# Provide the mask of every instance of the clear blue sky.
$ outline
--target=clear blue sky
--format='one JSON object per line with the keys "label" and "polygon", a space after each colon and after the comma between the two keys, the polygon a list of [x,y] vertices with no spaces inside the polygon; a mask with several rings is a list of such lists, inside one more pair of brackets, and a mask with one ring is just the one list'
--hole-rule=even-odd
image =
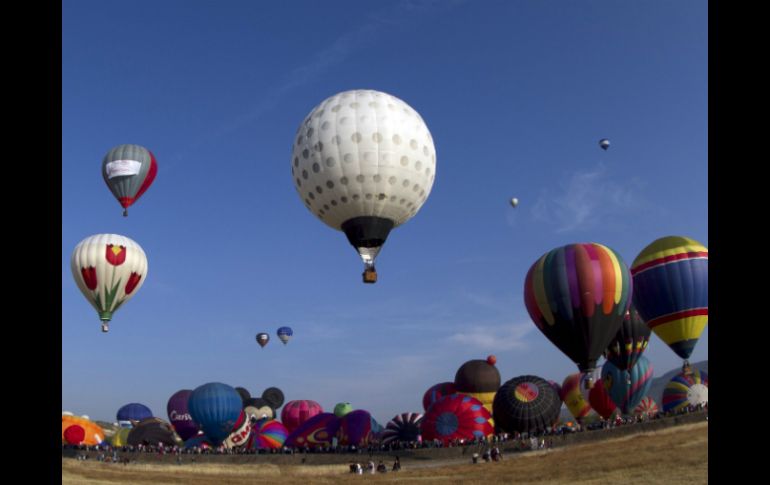
{"label": "clear blue sky", "polygon": [[[246,387],[255,396],[271,385],[283,389],[287,400],[314,399],[328,410],[342,400],[369,411],[383,424],[399,412],[420,411],[423,392],[437,382],[452,380],[462,362],[495,353],[503,380],[530,373],[560,382],[577,368],[535,328],[523,303],[523,282],[529,266],[546,251],[571,242],[599,242],[617,250],[629,266],[643,246],[665,235],[686,235],[708,245],[708,3],[700,0],[629,2],[605,1],[318,1],[68,0],[63,5],[62,79],[62,409],[112,422],[119,406],[140,401],[166,420],[166,402],[175,391],[215,381]],[[342,233],[332,230],[310,213],[295,192],[290,172],[291,144],[300,121],[323,99],[349,89],[380,89],[405,101],[421,114],[432,134],[437,154],[436,180],[429,198],[415,217],[392,232],[378,259],[379,283],[363,285],[361,261]],[[96,233],[118,233],[136,240],[148,255],[149,273],[139,293],[115,314],[108,335],[101,332],[97,314],[77,289],[69,268],[70,254],[79,241]],[[159,167],[157,180],[125,217],[101,178],[101,159],[112,146],[125,143],[141,144],[155,153]],[[659,375],[681,365],[681,360],[655,335],[646,353]],[[690,360],[708,359],[708,326]],[[274,335],[283,324],[294,328],[295,338],[285,347]],[[271,333],[272,341],[262,350],[253,337],[260,331]],[[597,142],[606,136],[613,144],[605,153]],[[507,203],[512,196],[521,201],[515,210]]]}

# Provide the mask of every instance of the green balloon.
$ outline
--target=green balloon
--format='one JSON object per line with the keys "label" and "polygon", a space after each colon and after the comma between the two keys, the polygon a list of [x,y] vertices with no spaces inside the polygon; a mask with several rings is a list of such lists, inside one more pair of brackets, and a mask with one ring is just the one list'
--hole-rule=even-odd
{"label": "green balloon", "polygon": [[335,405],[334,410],[334,414],[339,418],[341,418],[353,410],[352,405],[348,402],[342,402]]}

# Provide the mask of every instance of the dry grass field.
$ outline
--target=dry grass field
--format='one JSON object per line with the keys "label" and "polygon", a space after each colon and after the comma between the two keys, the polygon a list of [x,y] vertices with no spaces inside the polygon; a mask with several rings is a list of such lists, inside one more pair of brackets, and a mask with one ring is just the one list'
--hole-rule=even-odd
{"label": "dry grass field", "polygon": [[683,485],[704,484],[708,482],[708,421],[586,444],[577,444],[551,450],[506,455],[501,462],[471,464],[469,459],[417,464],[405,463],[401,472],[362,476],[350,474],[347,465],[283,466],[269,464],[251,465],[218,465],[206,464],[184,465],[116,464],[62,459],[62,485],[104,485],[119,483],[146,484],[234,485],[262,483],[316,485],[358,483],[386,483],[393,482],[417,484],[488,484],[492,483],[531,484],[568,483],[572,485],[592,485],[616,483]]}

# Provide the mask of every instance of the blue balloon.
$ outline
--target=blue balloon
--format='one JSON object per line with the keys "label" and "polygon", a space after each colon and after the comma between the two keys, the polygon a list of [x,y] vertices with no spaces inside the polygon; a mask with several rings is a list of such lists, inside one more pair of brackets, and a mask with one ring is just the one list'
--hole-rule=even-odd
{"label": "blue balloon", "polygon": [[633,410],[649,392],[652,384],[653,368],[646,357],[640,356],[634,366],[629,370],[622,370],[615,366],[611,361],[607,361],[602,368],[602,377],[603,383],[596,385],[604,385],[610,397],[623,414],[631,414]]}
{"label": "blue balloon", "polygon": [[221,383],[214,382],[205,384],[196,388],[189,397],[188,408],[193,420],[198,423],[205,434],[215,445],[219,445],[232,431],[242,409],[242,400],[240,394],[231,386]]}
{"label": "blue balloon", "polygon": [[153,417],[152,411],[145,405],[138,403],[129,403],[120,408],[117,413],[117,421],[140,421],[144,419]]}
{"label": "blue balloon", "polygon": [[280,340],[285,344],[288,342],[293,335],[293,330],[289,327],[287,327],[283,326],[285,327],[280,327],[277,331],[277,335]]}

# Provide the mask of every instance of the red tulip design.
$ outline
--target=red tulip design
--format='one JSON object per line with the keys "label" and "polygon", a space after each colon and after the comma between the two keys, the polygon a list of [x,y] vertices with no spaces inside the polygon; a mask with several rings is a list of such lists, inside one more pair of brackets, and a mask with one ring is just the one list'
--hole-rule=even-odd
{"label": "red tulip design", "polygon": [[126,284],[125,291],[127,295],[131,293],[136,287],[140,281],[142,276],[134,272],[132,272]]}
{"label": "red tulip design", "polygon": [[109,263],[114,266],[119,266],[125,262],[126,256],[127,251],[125,246],[118,246],[111,244],[106,244],[106,258]]}
{"label": "red tulip design", "polygon": [[81,273],[84,281],[86,285],[89,290],[95,290],[97,286],[96,268],[92,266],[85,268],[81,268]]}

